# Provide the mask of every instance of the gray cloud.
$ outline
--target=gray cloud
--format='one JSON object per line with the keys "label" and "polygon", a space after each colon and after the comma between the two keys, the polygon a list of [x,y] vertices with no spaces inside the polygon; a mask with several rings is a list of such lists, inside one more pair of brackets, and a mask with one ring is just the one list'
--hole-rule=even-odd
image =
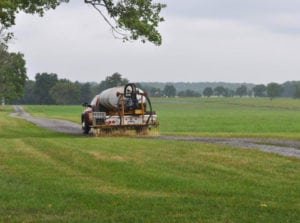
{"label": "gray cloud", "polygon": [[17,20],[17,24],[14,28],[16,40],[10,46],[11,50],[23,52],[27,61],[28,73],[32,80],[37,72],[55,72],[62,78],[83,81],[94,81],[98,82],[115,72],[119,72],[125,77],[132,81],[217,81],[240,82],[267,83],[273,81],[278,82],[299,79],[300,67],[298,60],[300,56],[300,37],[297,33],[299,29],[299,1],[289,1],[263,0],[259,1],[217,0],[204,1],[200,0],[186,0],[183,4],[173,0],[163,0],[168,3],[168,7],[164,12],[166,21],[160,27],[164,42],[160,48],[148,43],[144,44],[138,42],[124,43],[113,38],[107,25],[95,10],[88,6],[74,1],[69,4],[62,5],[54,11],[50,11],[42,18],[35,16],[20,14]]}
{"label": "gray cloud", "polygon": [[300,18],[300,1],[296,0],[288,0],[284,1],[280,0],[211,0],[188,0],[183,3],[185,4],[174,4],[174,1],[170,0],[163,0],[169,6],[166,10],[166,15],[198,18],[211,19],[221,19],[234,20],[252,25],[261,26],[271,31],[293,33],[300,33],[299,16]]}

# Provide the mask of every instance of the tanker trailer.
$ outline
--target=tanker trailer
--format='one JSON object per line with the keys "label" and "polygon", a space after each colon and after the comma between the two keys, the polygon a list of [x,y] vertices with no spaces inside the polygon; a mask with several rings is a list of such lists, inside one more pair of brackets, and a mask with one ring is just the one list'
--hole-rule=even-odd
{"label": "tanker trailer", "polygon": [[84,105],[86,108],[82,114],[81,118],[83,133],[88,134],[92,128],[95,135],[108,134],[116,132],[120,133],[124,133],[128,130],[133,130],[139,134],[147,134],[154,127],[158,127],[158,124],[156,112],[152,110],[152,105],[147,93],[140,89],[135,86],[135,84],[131,83],[126,85],[107,89],[94,97],[89,106],[86,102]]}

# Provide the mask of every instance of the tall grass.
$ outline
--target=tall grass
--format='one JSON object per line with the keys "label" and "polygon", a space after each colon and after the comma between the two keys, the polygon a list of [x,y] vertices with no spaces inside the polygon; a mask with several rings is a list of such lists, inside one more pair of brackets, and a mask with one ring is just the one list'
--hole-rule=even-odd
{"label": "tall grass", "polygon": [[112,137],[106,138],[79,137],[60,134],[42,129],[23,120],[8,117],[9,111],[1,111],[0,119],[0,222],[247,222],[298,222],[300,218],[300,174],[300,160],[251,150],[241,150],[237,148],[200,143]]}

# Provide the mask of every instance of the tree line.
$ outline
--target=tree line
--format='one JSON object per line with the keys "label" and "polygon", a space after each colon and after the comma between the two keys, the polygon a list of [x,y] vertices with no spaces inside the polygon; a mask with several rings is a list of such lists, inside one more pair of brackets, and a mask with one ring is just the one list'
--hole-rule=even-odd
{"label": "tree line", "polygon": [[37,73],[35,76],[35,80],[27,80],[25,87],[24,96],[18,100],[14,101],[14,103],[27,104],[59,104],[66,105],[83,103],[88,102],[97,94],[106,89],[111,87],[123,85],[129,82],[127,79],[121,77],[121,74],[115,72],[112,76],[107,76],[104,80],[99,83],[91,82],[81,83],[77,81],[73,82],[67,79],[59,79],[57,74],[53,73]]}
{"label": "tree line", "polygon": [[[77,81],[73,82],[67,79],[59,79],[57,74],[51,73],[37,73],[35,76],[35,80],[27,80],[25,85],[24,92],[24,96],[17,100],[14,100],[13,103],[26,104],[44,104],[48,105],[53,104],[60,104],[64,105],[77,104],[88,102],[90,102],[94,96],[100,93],[104,90],[113,87],[117,86],[121,86],[129,83],[128,79],[122,77],[122,75],[117,72],[109,76],[108,76],[103,80],[99,83],[93,82],[89,82],[81,83]],[[137,87],[142,89],[149,93],[149,95],[155,97],[169,96],[171,97],[176,95],[176,88],[172,85],[166,85],[163,90],[156,88],[150,88],[137,83]],[[198,93],[197,96],[201,96]]]}
{"label": "tree line", "polygon": [[[225,87],[221,85],[214,87],[209,86],[209,83],[206,83],[207,86],[201,91],[194,90],[188,89],[177,91],[173,84],[166,84],[163,90],[155,87],[145,87],[150,93],[151,96],[168,97],[229,97],[268,97],[271,99],[278,97],[300,98],[300,81],[291,81],[281,84],[272,82],[268,84],[264,85],[264,84],[253,85],[253,87],[249,87],[247,84],[242,84],[234,89]],[[146,82],[144,86],[147,86]]]}
{"label": "tree line", "polygon": [[[12,102],[14,103],[27,104],[61,104],[63,105],[78,104],[91,101],[93,97],[108,88],[127,84],[130,80],[123,78],[121,74],[116,72],[98,83],[94,82],[89,82],[81,83],[77,81],[73,82],[67,79],[59,79],[57,74],[51,73],[37,73],[35,76],[35,80],[27,80],[25,85],[24,96],[18,100]],[[145,83],[141,84],[137,83],[137,86],[147,92],[150,97],[268,97],[271,99],[278,97],[287,97],[300,98],[300,81],[294,81],[282,84],[274,83],[270,83],[266,85],[260,84],[250,88],[246,85],[241,85],[235,89],[230,89],[220,85],[221,86],[212,87],[208,86],[203,89],[202,92],[188,89],[177,91],[175,85],[171,83],[165,84],[163,88],[150,86]]]}

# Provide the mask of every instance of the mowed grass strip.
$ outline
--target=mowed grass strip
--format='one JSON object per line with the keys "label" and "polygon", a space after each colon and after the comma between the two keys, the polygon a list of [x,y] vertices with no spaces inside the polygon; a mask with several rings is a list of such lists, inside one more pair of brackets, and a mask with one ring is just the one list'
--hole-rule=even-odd
{"label": "mowed grass strip", "polygon": [[[247,137],[274,137],[300,139],[300,100],[282,98],[271,100],[267,98],[152,98],[153,107],[157,112],[160,123],[160,134],[198,136]],[[65,119],[80,123],[80,117],[83,107],[79,106],[25,106],[26,110],[35,116],[39,116]]]}
{"label": "mowed grass strip", "polygon": [[241,150],[237,148],[192,142],[178,142],[144,139],[110,137],[106,138],[78,137],[55,133],[37,127],[25,121],[8,117],[9,111],[1,111],[0,119],[0,222],[297,222],[300,218],[300,160],[256,151]]}

